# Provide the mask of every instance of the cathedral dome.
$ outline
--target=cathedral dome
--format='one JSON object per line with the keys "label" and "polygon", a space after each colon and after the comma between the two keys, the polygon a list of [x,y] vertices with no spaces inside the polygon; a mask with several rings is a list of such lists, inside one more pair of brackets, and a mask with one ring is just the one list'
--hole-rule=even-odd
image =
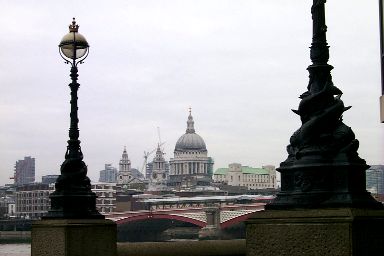
{"label": "cathedral dome", "polygon": [[186,133],[179,138],[177,142],[175,147],[175,151],[197,150],[198,151],[207,151],[205,142],[204,141],[201,136],[195,133],[193,117],[192,116],[190,112],[187,123],[187,128]]}
{"label": "cathedral dome", "polygon": [[187,133],[183,135],[178,139],[178,140],[175,147],[175,151],[193,150],[197,150],[202,151],[202,150],[206,151],[206,145],[203,139],[198,134],[194,133]]}

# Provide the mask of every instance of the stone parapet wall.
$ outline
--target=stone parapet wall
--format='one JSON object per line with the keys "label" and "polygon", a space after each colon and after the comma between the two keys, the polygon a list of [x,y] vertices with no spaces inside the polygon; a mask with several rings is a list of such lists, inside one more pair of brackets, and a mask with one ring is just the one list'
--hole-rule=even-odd
{"label": "stone parapet wall", "polygon": [[333,209],[307,209],[285,210],[268,210],[256,213],[246,221],[247,256],[268,256],[272,255],[291,256],[315,255],[328,256],[371,256],[381,255],[384,250],[384,210],[363,209],[345,208],[337,208]]}
{"label": "stone parapet wall", "polygon": [[246,255],[245,251],[246,245],[245,239],[240,239],[236,240],[217,240],[195,241],[160,242],[151,242],[129,243],[117,243],[117,255],[120,256],[132,256],[130,255],[139,256],[186,256],[244,256]]}

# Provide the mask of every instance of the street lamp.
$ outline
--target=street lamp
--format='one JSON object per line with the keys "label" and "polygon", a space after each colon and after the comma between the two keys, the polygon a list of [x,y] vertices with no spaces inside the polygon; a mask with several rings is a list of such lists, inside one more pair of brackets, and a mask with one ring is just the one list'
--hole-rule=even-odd
{"label": "street lamp", "polygon": [[73,18],[72,24],[68,26],[70,32],[63,37],[59,45],[60,54],[68,64],[72,60],[72,67],[77,65],[77,63],[81,63],[88,55],[89,46],[84,36],[79,33],[78,32],[79,25],[76,24],[75,18]]}
{"label": "street lamp", "polygon": [[72,24],[69,25],[69,33],[63,37],[59,45],[59,51],[66,64],[71,64],[71,71],[70,76],[72,81],[69,85],[71,92],[71,103],[70,121],[69,138],[67,148],[65,155],[65,159],[61,166],[61,174],[58,178],[55,184],[55,191],[50,195],[51,203],[51,210],[42,218],[81,219],[102,219],[105,217],[99,213],[96,208],[96,194],[91,191],[91,185],[90,180],[87,176],[87,165],[82,161],[83,157],[80,145],[78,123],[78,115],[77,92],[80,85],[77,83],[78,73],[77,65],[83,63],[84,59],[88,56],[89,46],[84,36],[78,33],[79,25],[76,24],[75,18],[73,18]]}
{"label": "street lamp", "polygon": [[306,91],[299,96],[301,100],[297,110],[292,110],[295,114],[299,115],[302,123],[301,127],[294,132],[290,139],[290,143],[287,147],[288,157],[277,170],[281,173],[281,190],[274,201],[265,207],[267,209],[312,208],[332,207],[382,208],[382,204],[375,201],[365,188],[365,170],[369,167],[364,160],[359,157],[357,152],[359,144],[351,128],[344,124],[342,116],[350,107],[345,105],[341,99],[342,91],[334,85],[331,74],[332,66],[328,64],[329,56],[329,48],[326,38],[327,27],[325,23],[325,0],[314,0],[311,10],[313,27],[312,42],[310,49],[310,57],[312,64],[308,66],[309,80]]}

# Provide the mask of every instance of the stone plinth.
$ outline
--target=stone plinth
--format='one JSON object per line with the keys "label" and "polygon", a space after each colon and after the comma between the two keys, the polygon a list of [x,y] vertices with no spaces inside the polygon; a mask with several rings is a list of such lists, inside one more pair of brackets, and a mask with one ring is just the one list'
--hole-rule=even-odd
{"label": "stone plinth", "polygon": [[101,219],[52,219],[36,221],[32,225],[32,244],[31,246],[32,256],[112,256],[116,256],[116,225],[113,221]]}
{"label": "stone plinth", "polygon": [[220,239],[222,234],[221,235],[220,220],[220,212],[219,208],[215,206],[210,206],[212,207],[205,207],[204,210],[206,214],[207,220],[207,225],[199,230],[199,239],[201,240],[205,240]]}
{"label": "stone plinth", "polygon": [[384,251],[384,210],[372,210],[348,208],[341,208],[337,209],[279,210],[267,210],[263,212],[257,212],[247,221],[246,234],[246,250],[248,256],[262,256],[267,255],[292,256],[301,255],[305,256],[316,255],[324,256],[328,255],[343,256],[360,256],[381,255]]}

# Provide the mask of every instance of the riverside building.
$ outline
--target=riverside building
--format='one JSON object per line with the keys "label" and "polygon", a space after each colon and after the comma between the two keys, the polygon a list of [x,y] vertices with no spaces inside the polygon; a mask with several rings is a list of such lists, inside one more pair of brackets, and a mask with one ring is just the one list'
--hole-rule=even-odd
{"label": "riverside building", "polygon": [[15,198],[16,209],[15,214],[17,218],[34,219],[38,219],[42,216],[46,214],[50,208],[50,203],[49,194],[54,191],[54,184],[33,183],[35,184],[28,184],[16,187]]}
{"label": "riverside building", "polygon": [[213,176],[215,182],[220,183],[226,184],[232,186],[239,186],[246,187],[250,190],[260,189],[277,188],[276,177],[276,171],[274,166],[270,165],[264,166],[261,168],[255,168],[247,166],[243,166],[237,163],[231,163],[228,168],[220,168],[216,170]]}

